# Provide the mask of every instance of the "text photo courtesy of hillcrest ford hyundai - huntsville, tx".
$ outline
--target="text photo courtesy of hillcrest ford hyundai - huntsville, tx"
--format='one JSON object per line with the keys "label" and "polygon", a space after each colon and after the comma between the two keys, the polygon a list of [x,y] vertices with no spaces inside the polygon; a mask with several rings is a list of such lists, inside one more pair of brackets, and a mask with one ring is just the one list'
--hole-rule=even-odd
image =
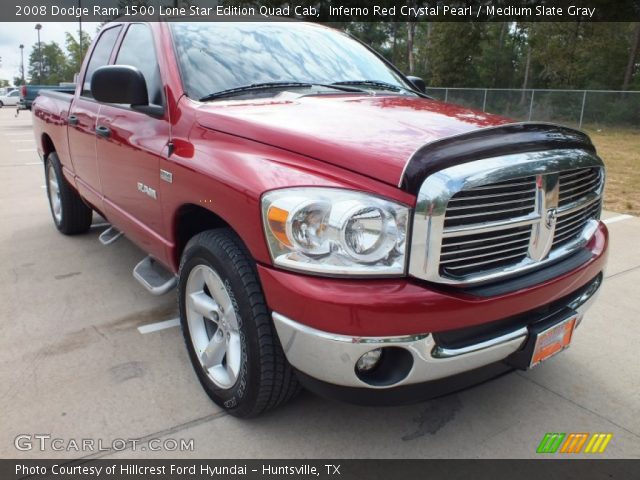
{"label": "text photo courtesy of hillcrest ford hyundai - huntsville, tx", "polygon": [[[235,17],[226,21],[192,21],[181,4],[171,17],[82,23],[2,23],[17,38],[28,29],[15,59],[18,75],[1,98],[19,95],[18,105],[0,109],[2,253],[2,406],[5,416],[0,452],[3,458],[83,460],[142,458],[640,458],[640,374],[637,361],[640,204],[636,182],[640,148],[637,113],[640,85],[640,22],[610,23],[566,22],[366,22],[320,23],[280,18]],[[626,86],[615,106],[622,113],[590,119],[590,91],[618,91],[597,81],[590,57],[619,66]],[[536,100],[558,86],[565,96],[579,90],[579,122]],[[575,41],[575,57],[545,64],[545,39],[552,45]],[[509,107],[491,97],[503,86],[521,86]],[[46,474],[101,476],[97,471],[64,469]],[[480,92],[480,105],[461,99],[464,87]],[[12,479],[43,473],[25,462]],[[616,46],[603,56],[589,48],[607,40]],[[286,475],[340,476],[307,468]],[[456,42],[476,50],[465,61]],[[155,473],[133,469],[125,475]]]}

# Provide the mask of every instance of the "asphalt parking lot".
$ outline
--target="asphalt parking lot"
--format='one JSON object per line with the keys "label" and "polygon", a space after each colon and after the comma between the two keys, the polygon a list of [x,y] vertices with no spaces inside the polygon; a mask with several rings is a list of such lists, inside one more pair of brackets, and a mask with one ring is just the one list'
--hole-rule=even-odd
{"label": "asphalt parking lot", "polygon": [[[44,188],[44,173],[36,152],[27,111],[14,118],[14,109],[4,108],[0,110],[0,409],[2,413],[0,444],[1,458],[111,457],[282,458],[498,458],[536,457],[535,449],[546,432],[601,432],[614,434],[606,452],[597,457],[640,458],[640,294],[640,218],[605,212],[611,236],[610,259],[601,295],[575,335],[572,347],[533,371],[516,372],[457,394],[411,406],[378,408],[353,406],[323,399],[305,392],[285,407],[257,419],[240,420],[225,414],[204,394],[189,363],[179,327],[158,329],[157,323],[177,318],[175,292],[154,298],[132,278],[131,270],[144,254],[124,238],[105,248],[97,240],[105,226],[99,223],[85,236],[65,237],[57,232],[51,220]],[[89,452],[61,451],[17,450],[13,441],[20,434],[45,434],[64,439],[100,439],[109,447],[114,439],[141,439],[136,450]],[[149,451],[146,444],[151,439],[193,439],[193,451]]]}

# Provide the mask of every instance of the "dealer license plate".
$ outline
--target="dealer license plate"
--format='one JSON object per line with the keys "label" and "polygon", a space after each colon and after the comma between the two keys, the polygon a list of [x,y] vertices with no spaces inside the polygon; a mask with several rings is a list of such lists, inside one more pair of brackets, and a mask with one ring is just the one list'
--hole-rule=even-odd
{"label": "dealer license plate", "polygon": [[530,368],[532,368],[549,358],[567,348],[570,344],[577,319],[577,315],[574,315],[547,329],[537,334],[535,346],[530,364]]}

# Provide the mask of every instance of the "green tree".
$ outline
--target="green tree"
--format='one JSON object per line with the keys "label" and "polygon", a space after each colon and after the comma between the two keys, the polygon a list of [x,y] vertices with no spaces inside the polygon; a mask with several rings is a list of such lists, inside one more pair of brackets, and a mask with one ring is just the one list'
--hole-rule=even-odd
{"label": "green tree", "polygon": [[476,67],[480,85],[492,88],[515,88],[520,86],[522,73],[520,67],[523,42],[521,32],[515,22],[497,22],[495,23],[488,23],[485,27],[480,45],[481,53],[477,60]]}
{"label": "green tree", "polygon": [[0,88],[5,87],[11,86],[8,80],[4,79],[0,79]]}
{"label": "green tree", "polygon": [[586,24],[579,60],[585,64],[582,73],[583,77],[580,81],[582,88],[591,89],[620,89],[624,80],[627,63],[631,29],[629,23],[602,23],[595,22]]}
{"label": "green tree", "polygon": [[66,81],[71,81],[74,79],[67,76],[69,71],[67,62],[67,58],[59,45],[55,42],[43,43],[40,50],[37,44],[33,46],[28,63],[28,71],[32,84],[53,85]]}
{"label": "green tree", "polygon": [[601,89],[618,89],[622,83],[627,65],[629,42],[629,24],[621,23],[557,22],[559,23],[538,23],[532,31],[529,40],[532,52],[533,87],[538,88]]}
{"label": "green tree", "polygon": [[82,31],[82,41],[80,46],[80,32],[78,31],[77,37],[68,32],[65,33],[65,45],[67,56],[67,70],[65,73],[66,78],[73,79],[75,75],[79,73],[84,58],[91,42],[91,38],[86,31]]}
{"label": "green tree", "polygon": [[635,75],[638,71],[637,59],[640,51],[640,22],[636,22],[631,28],[632,30],[631,39],[629,47],[628,59],[623,82],[622,87],[623,90],[627,90],[632,83],[634,76],[636,77],[636,86],[640,81],[640,75]]}
{"label": "green tree", "polygon": [[480,77],[478,70],[478,66],[482,51],[481,45],[487,25],[482,23],[448,22],[434,23],[426,53],[428,57],[429,72],[428,70],[429,84],[433,86],[462,87],[468,87],[481,86]]}

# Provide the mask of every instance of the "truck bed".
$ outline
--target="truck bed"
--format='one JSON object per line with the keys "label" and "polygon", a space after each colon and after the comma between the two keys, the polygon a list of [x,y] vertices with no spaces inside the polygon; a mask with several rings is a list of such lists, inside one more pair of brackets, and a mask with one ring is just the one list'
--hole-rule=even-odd
{"label": "truck bed", "polygon": [[[38,97],[37,107],[34,114],[44,122],[34,122],[34,131],[35,139],[38,145],[45,145],[50,144],[56,146],[56,150],[64,166],[71,166],[71,161],[67,144],[67,129],[69,112],[73,98],[73,93],[69,93],[62,91],[46,90],[42,90]],[[48,152],[44,151],[39,151],[43,159]],[[44,125],[48,125],[45,130]]]}
{"label": "truck bed", "polygon": [[34,99],[39,95],[47,93],[60,93],[68,95],[72,97],[75,91],[75,86],[42,85],[26,85],[26,88],[21,89],[21,96],[20,103],[23,109],[31,109]]}

